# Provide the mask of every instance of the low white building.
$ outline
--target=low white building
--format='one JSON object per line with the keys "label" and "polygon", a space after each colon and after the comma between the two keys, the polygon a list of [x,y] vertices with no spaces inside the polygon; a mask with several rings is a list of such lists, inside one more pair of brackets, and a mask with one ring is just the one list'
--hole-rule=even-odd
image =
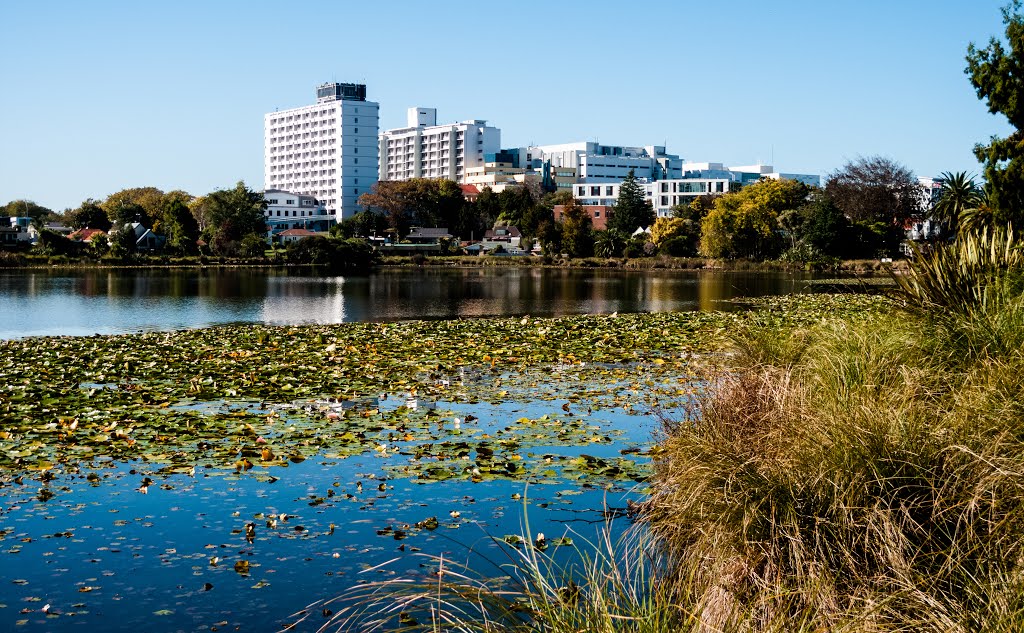
{"label": "low white building", "polygon": [[266,218],[268,229],[268,237],[272,242],[282,232],[292,229],[301,229],[324,232],[329,230],[336,222],[335,214],[328,209],[314,196],[305,195],[274,189],[268,189],[263,193],[267,206],[264,214]]}
{"label": "low white building", "polygon": [[380,180],[399,181],[417,178],[449,179],[464,184],[467,169],[481,167],[485,164],[485,156],[500,152],[500,129],[487,125],[485,120],[470,120],[444,125],[436,125],[436,108],[413,107],[408,110],[406,127],[387,130],[380,134],[379,143],[380,166]]}
{"label": "low white building", "polygon": [[640,147],[605,145],[595,142],[584,141],[564,144],[533,146],[519,150],[527,163],[536,160],[548,162],[554,170],[561,167],[574,169],[579,182],[590,182],[621,181],[632,170],[637,178],[656,180],[682,177],[683,160],[677,155],[667,153],[664,146],[646,146]]}
{"label": "low white building", "polygon": [[[710,194],[724,194],[764,178],[773,179],[792,179],[811,186],[820,186],[820,175],[796,174],[777,172],[772,166],[762,165],[726,167],[721,163],[685,163],[682,178],[665,179],[654,181],[640,180],[646,199],[650,201],[658,217],[672,217],[672,207],[688,202],[692,198]],[[574,185],[573,194],[583,205],[594,205],[613,206],[618,198],[621,182],[586,182]]]}

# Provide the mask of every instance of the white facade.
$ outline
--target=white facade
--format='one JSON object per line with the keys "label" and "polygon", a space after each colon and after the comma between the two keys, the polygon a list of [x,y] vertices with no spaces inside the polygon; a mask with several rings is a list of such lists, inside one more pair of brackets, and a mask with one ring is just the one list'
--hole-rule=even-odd
{"label": "white facade", "polygon": [[[640,184],[658,217],[673,217],[672,206],[683,204],[696,197],[707,195],[722,195],[763,178],[796,180],[812,186],[820,186],[820,176],[805,174],[791,174],[776,172],[772,166],[763,165],[726,167],[721,163],[685,163],[683,167],[683,177],[652,181],[641,180]],[[581,204],[611,206],[615,204],[618,197],[621,182],[584,182],[573,185],[573,194]]]}
{"label": "white facade", "polygon": [[408,110],[407,127],[388,130],[380,134],[379,145],[380,164],[379,171],[382,180],[397,181],[419,178],[446,178],[464,184],[467,168],[484,166],[484,154],[494,154],[500,150],[500,129],[486,125],[485,120],[471,120],[445,125],[436,125],[436,109],[415,107]]}
{"label": "white facade", "polygon": [[576,169],[577,179],[583,182],[603,182],[622,181],[632,169],[636,177],[651,180],[682,177],[682,159],[677,155],[667,154],[665,146],[626,147],[601,145],[595,142],[578,142],[565,144],[525,147],[528,161],[538,159],[550,162],[552,168],[564,167]]}
{"label": "white facade", "polygon": [[305,229],[317,231],[327,231],[335,222],[335,215],[331,212],[313,196],[297,194],[291,192],[273,189],[269,189],[263,192],[267,205],[265,212],[268,228],[268,234],[271,238],[275,235],[289,229]]}
{"label": "white facade", "polygon": [[378,180],[378,103],[365,101],[365,86],[352,84],[324,84],[318,87],[318,100],[316,104],[266,114],[264,121],[264,166],[265,188],[288,191],[317,198],[338,221],[353,215],[360,210],[357,200]]}

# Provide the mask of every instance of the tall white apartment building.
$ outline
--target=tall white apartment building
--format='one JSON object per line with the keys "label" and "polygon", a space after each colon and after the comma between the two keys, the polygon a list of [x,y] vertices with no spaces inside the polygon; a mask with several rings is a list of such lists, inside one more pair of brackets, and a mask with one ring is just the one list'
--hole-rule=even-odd
{"label": "tall white apartment building", "polygon": [[315,104],[266,114],[264,120],[264,165],[265,189],[275,189],[316,197],[339,222],[361,210],[356,200],[378,180],[378,159],[379,103],[366,101],[366,86],[361,84],[326,83],[317,87],[317,100]]}
{"label": "tall white apartment building", "polygon": [[380,134],[379,144],[380,162],[380,176],[382,180],[397,181],[419,178],[446,178],[464,184],[467,168],[484,166],[486,154],[494,154],[500,151],[500,129],[486,125],[486,120],[471,120],[445,125],[436,125],[436,108],[413,107],[408,109],[407,127],[388,130]]}

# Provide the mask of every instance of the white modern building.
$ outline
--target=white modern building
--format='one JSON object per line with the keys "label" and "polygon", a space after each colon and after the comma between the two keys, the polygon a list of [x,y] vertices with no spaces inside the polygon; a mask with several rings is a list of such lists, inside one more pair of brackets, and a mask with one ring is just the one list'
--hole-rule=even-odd
{"label": "white modern building", "polygon": [[[669,217],[673,215],[672,207],[685,203],[693,198],[710,194],[724,194],[764,178],[773,179],[792,179],[811,186],[820,186],[820,176],[777,172],[770,165],[759,165],[726,167],[721,163],[684,163],[682,177],[652,181],[640,178],[640,183],[645,192],[646,197],[652,204],[658,217]],[[613,206],[618,198],[621,182],[587,182],[574,185],[573,195],[582,205]]]}
{"label": "white modern building", "polygon": [[268,229],[268,236],[272,241],[282,232],[294,229],[303,229],[321,232],[328,231],[336,222],[336,215],[330,211],[318,200],[314,196],[304,195],[276,189],[269,189],[264,191],[264,198],[267,204],[265,213]]}
{"label": "white modern building", "polygon": [[467,168],[482,167],[485,163],[485,155],[500,152],[500,129],[486,125],[486,120],[471,120],[445,125],[436,125],[436,109],[416,107],[408,109],[407,127],[388,130],[380,134],[379,145],[380,162],[379,171],[382,180],[397,181],[419,178],[446,178],[464,184]]}
{"label": "white modern building", "polygon": [[595,142],[577,142],[555,145],[533,146],[519,150],[527,164],[538,159],[549,163],[554,170],[562,167],[575,169],[578,182],[607,182],[622,181],[632,169],[636,177],[651,180],[681,178],[683,161],[678,155],[668,154],[664,146],[635,147],[602,145]]}
{"label": "white modern building", "polygon": [[315,104],[266,114],[264,120],[264,166],[265,188],[316,197],[339,222],[361,210],[356,200],[378,180],[378,119],[379,104],[366,100],[366,86],[361,84],[326,83],[317,87],[317,100]]}

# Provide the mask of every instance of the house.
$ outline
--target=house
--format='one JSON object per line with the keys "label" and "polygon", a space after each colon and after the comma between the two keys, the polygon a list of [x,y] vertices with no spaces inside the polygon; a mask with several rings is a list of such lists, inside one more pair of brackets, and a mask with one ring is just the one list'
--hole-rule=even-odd
{"label": "house", "polygon": [[299,228],[292,228],[280,232],[275,235],[275,238],[280,241],[281,244],[287,244],[300,241],[304,239],[318,235],[316,232],[307,229]]}
{"label": "house", "polygon": [[84,228],[72,232],[67,237],[72,240],[81,242],[90,243],[96,235],[108,235],[105,231],[98,229]]}
{"label": "house", "polygon": [[462,192],[464,198],[469,202],[475,202],[480,193],[480,189],[474,185],[470,184],[463,184],[460,185]]}
{"label": "house", "polygon": [[19,241],[19,236],[22,232],[21,227],[15,226],[4,226],[0,225],[0,246],[15,246]]}
{"label": "house", "polygon": [[454,236],[448,232],[447,227],[413,227],[411,232],[405,237],[410,244],[439,246],[442,239],[451,240]]}
{"label": "house", "polygon": [[522,237],[521,233],[517,227],[496,226],[486,231],[483,239],[480,244],[481,250],[485,252],[496,250],[499,246],[506,252],[516,254],[522,254],[520,249]]}

